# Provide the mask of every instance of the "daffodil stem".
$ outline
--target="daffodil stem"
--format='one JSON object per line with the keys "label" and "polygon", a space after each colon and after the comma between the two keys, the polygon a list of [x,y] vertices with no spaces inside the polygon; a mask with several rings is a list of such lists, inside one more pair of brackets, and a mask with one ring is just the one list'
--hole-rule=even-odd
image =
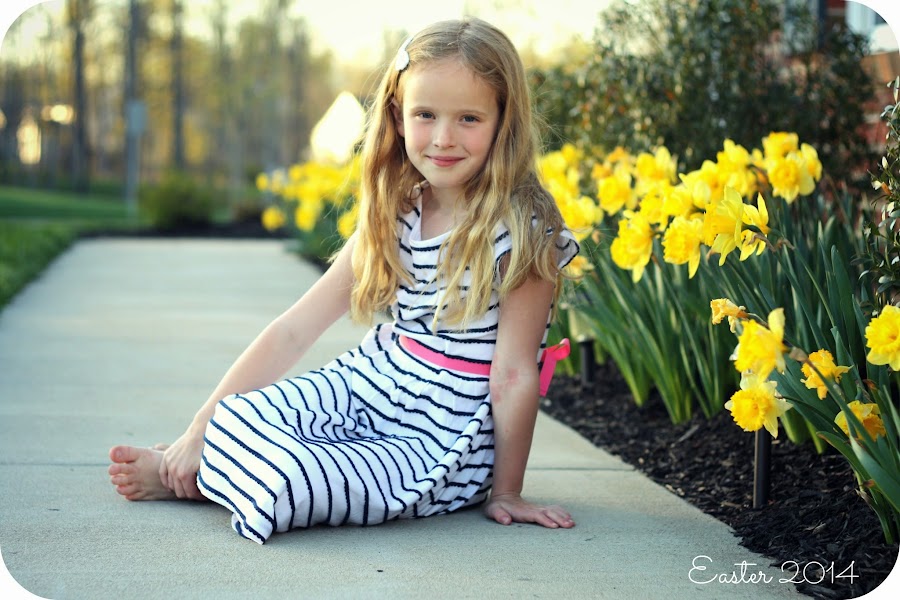
{"label": "daffodil stem", "polygon": [[766,506],[768,502],[770,490],[771,450],[771,437],[766,430],[761,428],[755,432],[754,482],[753,503],[753,509],[760,509]]}

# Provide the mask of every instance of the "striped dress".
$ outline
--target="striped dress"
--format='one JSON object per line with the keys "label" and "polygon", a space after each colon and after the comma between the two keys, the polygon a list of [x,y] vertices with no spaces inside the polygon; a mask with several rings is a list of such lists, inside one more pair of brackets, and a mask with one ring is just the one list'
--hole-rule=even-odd
{"label": "striped dress", "polygon": [[[391,310],[394,321],[373,327],[358,346],[319,369],[249,393],[230,396],[220,401],[206,430],[198,482],[202,494],[232,511],[232,526],[242,536],[262,544],[275,532],[316,525],[377,524],[393,519],[445,513],[485,501],[492,483],[493,435],[488,378],[436,367],[405,350],[397,341],[401,334],[447,356],[489,364],[493,355],[499,315],[496,291],[487,314],[464,331],[439,327],[433,334],[431,324],[439,291],[433,280],[439,247],[449,233],[427,240],[420,239],[420,206],[398,220],[398,233],[401,259],[414,283],[400,288]],[[578,245],[567,230],[559,239],[559,266],[564,266],[578,253]],[[498,260],[511,249],[508,231],[500,225],[495,241],[495,255]]]}

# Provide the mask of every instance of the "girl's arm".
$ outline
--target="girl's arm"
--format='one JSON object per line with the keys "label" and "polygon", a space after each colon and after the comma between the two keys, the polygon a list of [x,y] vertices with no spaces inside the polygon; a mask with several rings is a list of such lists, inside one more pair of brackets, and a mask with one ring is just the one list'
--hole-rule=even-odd
{"label": "girl's arm", "polygon": [[351,236],[332,265],[298,301],[268,325],[239,357],[226,373],[218,385],[196,414],[186,432],[167,449],[160,467],[160,480],[180,498],[202,499],[195,482],[205,430],[220,400],[230,395],[244,393],[266,386],[282,378],[329,326],[348,311],[353,278],[351,259],[355,238]]}
{"label": "girl's arm", "polygon": [[530,278],[506,297],[501,304],[497,342],[490,375],[490,388],[495,437],[495,458],[491,498],[485,508],[486,515],[504,525],[515,522],[534,522],[547,527],[572,527],[574,523],[568,512],[558,506],[538,506],[521,499],[521,491],[538,409],[539,377],[536,358],[545,329],[554,291],[554,283]]}

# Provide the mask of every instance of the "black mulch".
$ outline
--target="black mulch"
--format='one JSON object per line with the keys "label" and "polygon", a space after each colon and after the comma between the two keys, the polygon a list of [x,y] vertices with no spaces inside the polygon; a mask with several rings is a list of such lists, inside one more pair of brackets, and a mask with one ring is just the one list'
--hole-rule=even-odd
{"label": "black mulch", "polygon": [[[573,428],[591,442],[618,457],[701,510],[730,526],[748,549],[771,558],[773,566],[780,567],[787,561],[795,561],[801,570],[806,566],[807,581],[815,581],[824,575],[825,581],[817,585],[806,583],[796,586],[800,592],[816,598],[855,598],[874,589],[888,576],[898,559],[898,544],[885,545],[878,518],[857,492],[856,478],[845,459],[832,449],[820,456],[811,443],[798,447],[785,438],[783,432],[773,441],[770,502],[763,509],[752,510],[754,434],[741,431],[725,410],[709,421],[697,414],[687,424],[672,425],[660,398],[653,393],[643,408],[638,408],[614,364],[598,365],[594,387],[583,387],[579,378],[556,376],[541,410]],[[834,583],[813,564],[813,560],[827,568],[834,563]],[[856,579],[837,578],[853,562]],[[798,569],[788,562],[783,569],[788,578]]]}

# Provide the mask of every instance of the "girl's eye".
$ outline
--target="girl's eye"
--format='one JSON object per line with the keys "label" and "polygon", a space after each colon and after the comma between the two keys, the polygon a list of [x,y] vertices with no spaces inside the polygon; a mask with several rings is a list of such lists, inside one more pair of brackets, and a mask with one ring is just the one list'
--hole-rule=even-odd
{"label": "girl's eye", "polygon": [[476,123],[478,122],[478,118],[474,116],[470,115],[467,115],[463,117],[463,121],[466,123]]}
{"label": "girl's eye", "polygon": [[419,118],[429,119],[433,118],[433,114],[432,113],[423,111],[423,112],[418,113]]}

